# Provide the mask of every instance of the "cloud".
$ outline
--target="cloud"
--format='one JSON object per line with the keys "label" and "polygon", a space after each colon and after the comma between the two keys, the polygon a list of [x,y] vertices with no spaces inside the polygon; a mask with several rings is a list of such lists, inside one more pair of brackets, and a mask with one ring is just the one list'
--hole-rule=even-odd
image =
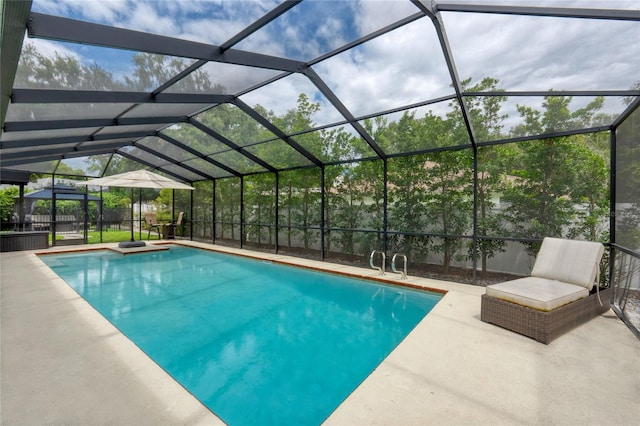
{"label": "cloud", "polygon": [[[636,23],[597,20],[453,13],[444,13],[444,20],[455,62],[461,78],[473,77],[476,82],[487,76],[499,78],[501,87],[507,90],[563,90],[628,89],[633,79],[632,68],[640,69],[640,29]],[[608,68],[612,63],[620,66],[619,70]]]}
{"label": "cloud", "polygon": [[205,0],[175,1],[171,0],[34,0],[33,11],[114,26],[219,45],[279,4],[276,0],[237,1],[219,0],[215,1]]}
{"label": "cloud", "polygon": [[[236,94],[246,90],[264,81],[279,75],[281,72],[277,71],[237,65],[231,64],[208,62],[198,70],[204,72],[208,75],[209,80],[214,86],[221,87],[220,94]],[[179,82],[173,87],[169,88],[168,92],[182,92],[185,86]]]}
{"label": "cloud", "polygon": [[363,36],[393,23],[399,20],[419,12],[418,8],[410,2],[378,1],[365,0],[357,3],[359,9],[355,11],[355,22],[357,26],[359,35]]}
{"label": "cloud", "polygon": [[[487,76],[498,78],[503,89],[512,90],[628,89],[638,78],[640,67],[640,28],[637,22],[531,17],[502,15],[442,12],[442,16],[460,79],[471,77],[475,83]],[[431,20],[426,17],[313,66],[318,73],[355,116],[359,116],[451,94],[451,79]],[[149,1],[119,0],[97,1],[63,0],[34,0],[34,10],[64,16],[208,43],[221,44],[276,6],[277,0],[253,1]],[[344,2],[304,1],[236,46],[241,49],[279,56],[308,60],[419,11],[411,2],[362,0]],[[325,123],[335,118],[334,111],[304,77],[296,76],[261,89],[247,98],[275,111],[294,108],[299,93],[305,92],[312,101],[322,102],[326,115],[317,117],[317,121]],[[232,91],[243,89],[259,80],[256,76],[257,69],[217,65],[205,67],[217,81],[221,81]],[[626,8],[637,10],[636,0],[586,0],[568,1],[546,0],[521,0],[518,5],[541,6]],[[38,48],[51,53],[54,49],[92,64],[91,49],[36,40]],[[514,0],[489,2],[493,4],[514,4]],[[112,69],[127,70],[126,65],[113,65]],[[258,77],[271,78],[272,72],[264,72]],[[447,2],[464,3],[457,0]]]}
{"label": "cloud", "polygon": [[318,72],[352,112],[357,116],[398,107],[427,100],[452,93],[451,82],[444,58],[440,50],[438,40],[430,20],[425,18],[377,38],[356,48],[321,63],[316,66]]}
{"label": "cloud", "polygon": [[239,44],[238,48],[253,51],[305,61],[309,61],[343,45],[390,24],[395,21],[419,10],[409,2],[400,2],[360,0],[361,1],[304,1]]}
{"label": "cloud", "polygon": [[57,55],[63,57],[72,57],[79,61],[83,62],[87,58],[83,58],[76,49],[71,46],[64,45],[57,42],[41,39],[26,39],[25,42],[34,45],[37,51],[45,57],[53,58]]}
{"label": "cloud", "polygon": [[128,0],[91,1],[75,0],[35,0],[32,9],[37,12],[83,20],[105,24],[115,24],[128,12]]}
{"label": "cloud", "polygon": [[320,111],[312,116],[312,119],[316,125],[322,125],[337,122],[345,120],[329,102],[307,78],[298,74],[294,74],[277,81],[269,85],[249,93],[240,98],[251,106],[260,105],[273,112],[277,115],[283,115],[289,111],[297,109],[298,98],[301,93],[306,94],[310,102],[320,104]]}

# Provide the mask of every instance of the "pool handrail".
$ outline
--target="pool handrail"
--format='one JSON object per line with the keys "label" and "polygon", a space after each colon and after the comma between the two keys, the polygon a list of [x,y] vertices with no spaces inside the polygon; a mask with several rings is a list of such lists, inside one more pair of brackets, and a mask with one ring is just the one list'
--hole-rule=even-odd
{"label": "pool handrail", "polygon": [[[401,275],[400,278],[402,280],[406,280],[407,278],[407,263],[408,263],[406,255],[399,253],[395,253],[392,258],[391,266],[392,270],[394,273],[398,273]],[[398,272],[396,269],[396,265],[395,261],[397,256],[399,256],[404,259],[404,266],[403,271]]]}
{"label": "pool handrail", "polygon": [[[386,254],[382,251],[377,250],[373,250],[371,253],[370,258],[370,267],[379,271],[379,275],[382,276],[385,274]],[[376,253],[380,253],[381,255],[382,260],[381,265],[380,267],[376,266],[374,266],[374,257]]]}

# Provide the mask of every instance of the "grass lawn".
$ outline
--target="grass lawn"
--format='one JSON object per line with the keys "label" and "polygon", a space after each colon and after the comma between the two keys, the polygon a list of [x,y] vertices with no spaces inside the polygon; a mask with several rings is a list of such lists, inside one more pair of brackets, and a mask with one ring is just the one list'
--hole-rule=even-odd
{"label": "grass lawn", "polygon": [[[102,242],[105,243],[129,241],[131,237],[131,230],[119,231],[107,230],[109,231],[103,231],[102,236]],[[90,231],[88,235],[88,243],[100,243],[100,232],[96,231]],[[139,237],[138,232],[134,232],[134,237],[137,241]],[[146,235],[146,232],[142,233]]]}
{"label": "grass lawn", "polygon": [[[102,243],[110,243],[128,241],[131,239],[131,230],[104,230],[102,233]],[[100,243],[100,231],[88,231],[88,243],[91,244]],[[134,237],[137,241],[142,239],[146,240],[147,236],[147,231],[143,230],[141,238],[138,232],[134,232]],[[56,235],[56,241],[64,240],[64,235],[60,235]],[[152,233],[151,239],[158,239],[157,233]],[[49,237],[49,241],[51,244],[52,235],[50,232]]]}

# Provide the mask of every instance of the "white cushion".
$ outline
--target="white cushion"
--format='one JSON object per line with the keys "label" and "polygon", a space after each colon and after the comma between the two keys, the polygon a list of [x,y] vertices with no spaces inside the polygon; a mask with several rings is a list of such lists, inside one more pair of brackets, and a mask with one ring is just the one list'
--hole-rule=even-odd
{"label": "white cushion", "polygon": [[528,277],[515,280],[487,286],[486,291],[486,295],[542,311],[549,311],[589,295],[589,291],[584,287],[543,278],[535,277]]}
{"label": "white cushion", "polygon": [[588,290],[592,288],[596,280],[599,264],[604,252],[604,246],[597,242],[570,240],[546,237],[543,241],[530,276],[549,279],[582,286]]}

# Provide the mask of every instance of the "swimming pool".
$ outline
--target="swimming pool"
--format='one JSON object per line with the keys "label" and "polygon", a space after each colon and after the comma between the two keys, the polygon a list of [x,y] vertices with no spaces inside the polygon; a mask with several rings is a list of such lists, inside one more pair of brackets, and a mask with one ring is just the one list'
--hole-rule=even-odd
{"label": "swimming pool", "polygon": [[128,255],[104,251],[41,256],[42,260],[94,307],[190,392],[224,421],[232,425],[257,424],[319,424],[350,394],[403,339],[440,299],[440,295],[276,264],[186,247],[172,247],[168,251]]}

